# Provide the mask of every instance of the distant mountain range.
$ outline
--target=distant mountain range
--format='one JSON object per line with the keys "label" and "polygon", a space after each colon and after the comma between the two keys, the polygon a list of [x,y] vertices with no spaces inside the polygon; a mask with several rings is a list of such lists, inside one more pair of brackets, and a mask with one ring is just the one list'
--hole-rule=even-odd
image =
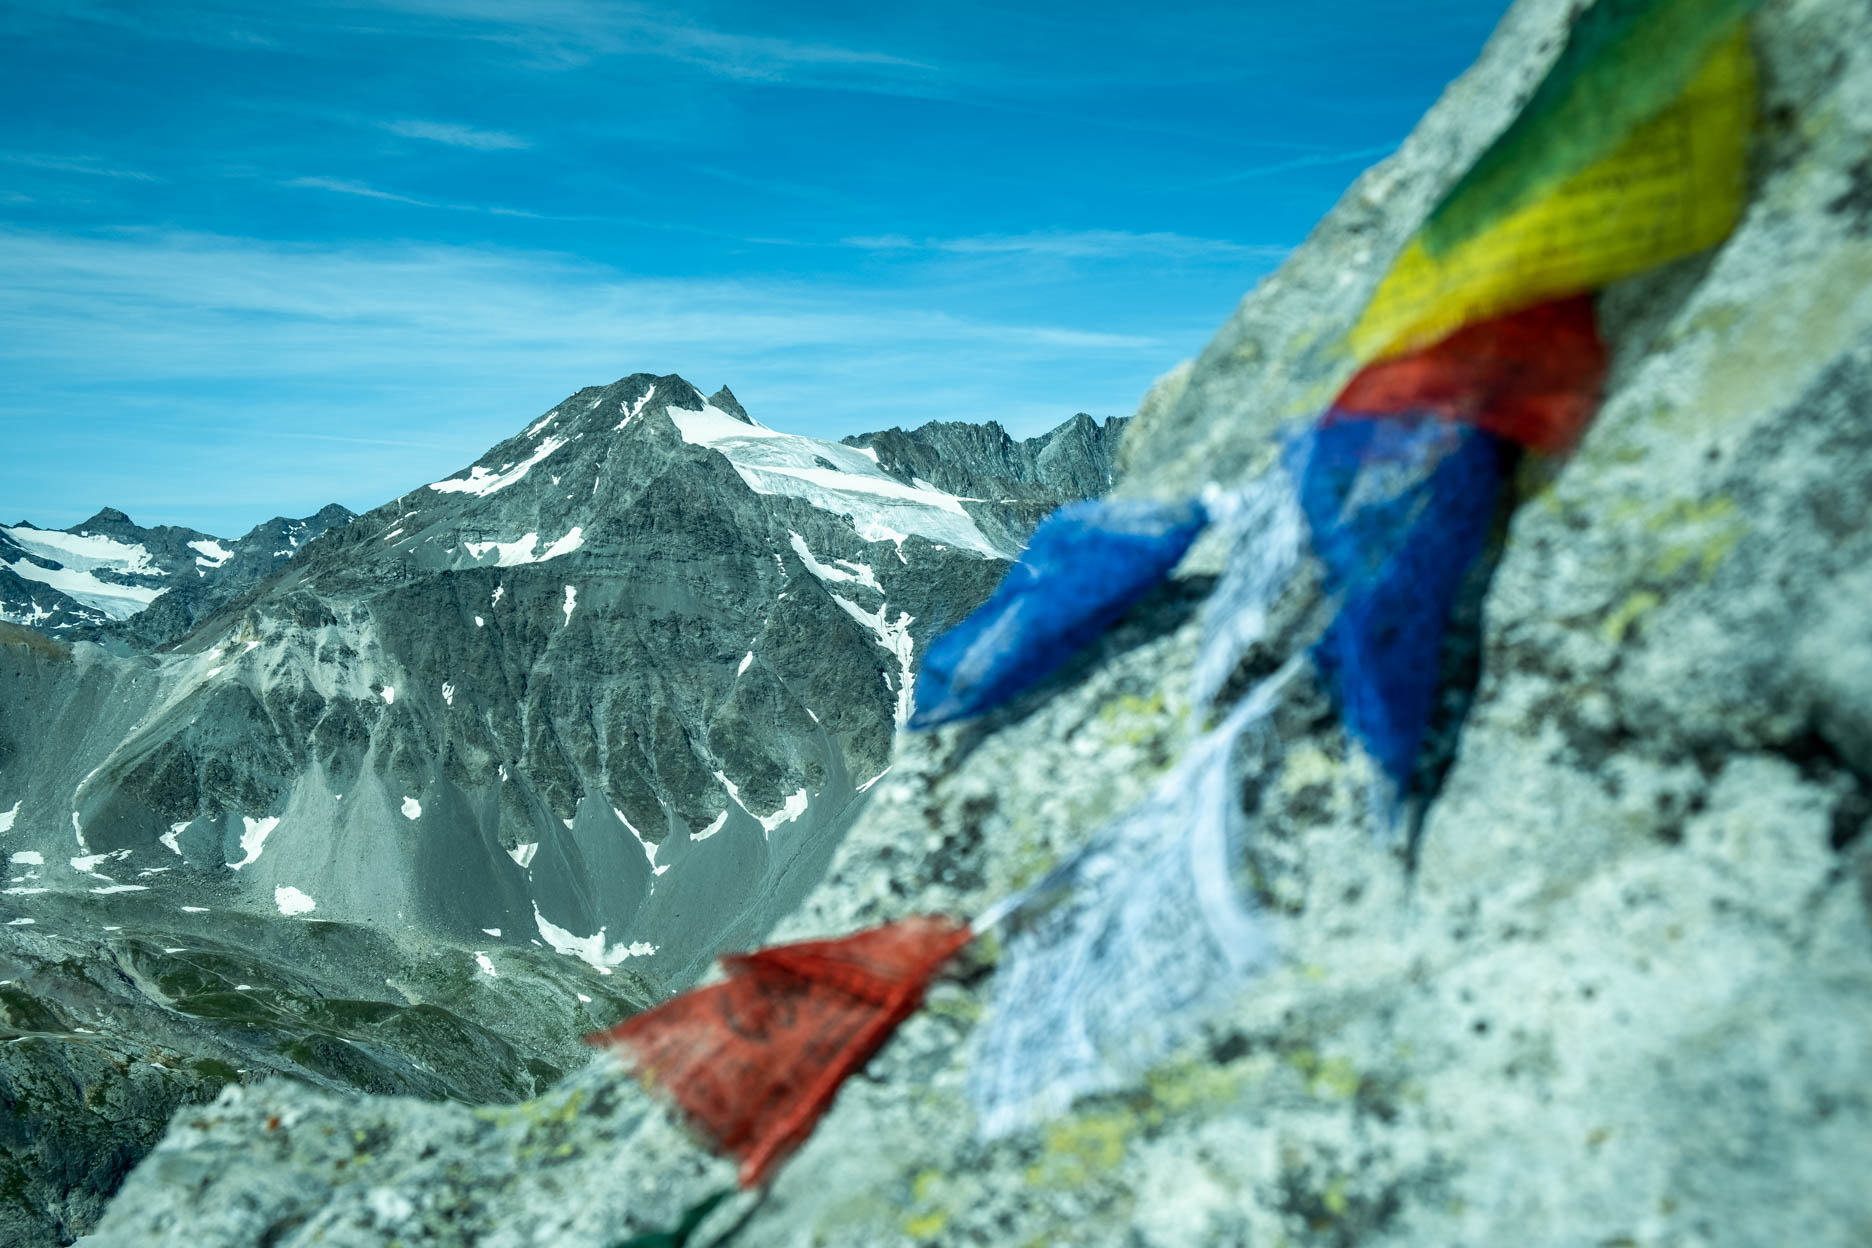
{"label": "distant mountain range", "polygon": [[[356,517],[336,507],[227,541],[176,528],[142,529],[110,510],[71,530],[0,529],[0,786],[0,845],[12,866],[0,902],[0,971],[54,1015],[105,990],[116,1004],[82,1013],[98,1043],[131,1053],[153,1037],[221,1067],[425,1094],[484,1095],[458,1061],[485,1060],[486,1027],[552,1065],[583,1032],[698,976],[717,949],[752,945],[811,888],[889,760],[896,724],[908,714],[923,646],[988,595],[1040,516],[1066,500],[1105,490],[1124,421],[1077,416],[1045,436],[1017,442],[996,425],[938,424],[830,442],[759,425],[725,388],[706,398],[681,377],[639,374],[573,394],[465,468]],[[336,997],[364,1012],[446,1010],[447,1044],[329,1023]],[[201,948],[237,943],[240,968],[201,978]],[[356,947],[340,958],[307,954],[312,934],[343,931]],[[307,1017],[337,1039],[305,1050]],[[255,1015],[251,993],[264,989],[274,1012]]]}
{"label": "distant mountain range", "polygon": [[273,573],[306,544],[332,527],[351,522],[354,514],[334,503],[302,520],[277,517],[230,541],[180,526],[140,527],[121,511],[106,507],[85,522],[64,530],[43,530],[27,522],[0,528],[0,619],[59,635],[77,630],[108,630],[139,615],[146,617],[139,626],[120,631],[146,640],[150,629],[176,634],[243,588]]}

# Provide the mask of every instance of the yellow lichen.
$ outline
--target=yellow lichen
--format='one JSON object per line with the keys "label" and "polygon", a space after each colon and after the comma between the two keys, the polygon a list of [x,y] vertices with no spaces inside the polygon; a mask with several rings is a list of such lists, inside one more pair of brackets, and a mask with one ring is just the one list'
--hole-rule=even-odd
{"label": "yellow lichen", "polygon": [[1026,1171],[1029,1184],[1055,1186],[1080,1186],[1098,1174],[1113,1169],[1123,1160],[1127,1141],[1141,1123],[1135,1114],[1121,1111],[1069,1119],[1050,1128],[1045,1136],[1045,1157]]}
{"label": "yellow lichen", "polygon": [[940,1211],[934,1211],[909,1218],[904,1223],[905,1232],[913,1239],[930,1239],[940,1234],[947,1226],[948,1215]]}
{"label": "yellow lichen", "polygon": [[1663,601],[1656,593],[1641,590],[1630,594],[1606,619],[1601,629],[1602,636],[1607,643],[1615,646],[1623,643],[1635,623],[1643,616],[1660,605]]}

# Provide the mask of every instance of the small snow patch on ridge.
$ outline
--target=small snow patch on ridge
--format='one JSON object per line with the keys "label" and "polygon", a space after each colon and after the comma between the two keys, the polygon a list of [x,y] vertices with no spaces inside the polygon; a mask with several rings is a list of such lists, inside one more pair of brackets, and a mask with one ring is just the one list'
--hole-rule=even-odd
{"label": "small snow patch on ridge", "polygon": [[655,394],[656,387],[653,383],[648,390],[633,404],[620,403],[620,408],[625,413],[619,424],[615,427],[615,431],[621,431],[627,427],[631,421],[637,417]]}
{"label": "small snow patch on ridge", "polygon": [[563,612],[568,626],[576,605],[577,589],[567,584],[564,588]]}
{"label": "small snow patch on ridge", "polygon": [[492,962],[485,951],[474,951],[474,957],[481,971],[490,977],[498,977]]}
{"label": "small snow patch on ridge", "polygon": [[566,439],[552,435],[541,442],[531,455],[517,464],[504,465],[502,469],[494,472],[480,465],[473,466],[468,477],[451,479],[430,484],[430,489],[446,493],[465,493],[482,498],[504,489],[522,479],[532,467],[546,458],[566,443]]}
{"label": "small snow patch on ridge", "polygon": [[396,696],[395,686],[385,685],[381,691],[380,695],[385,703],[389,705],[393,704]]}
{"label": "small snow patch on ridge", "polygon": [[401,805],[401,812],[407,819],[414,820],[419,818],[422,813],[422,806],[416,798],[405,795]]}
{"label": "small snow patch on ridge", "polygon": [[446,705],[452,706],[456,691],[456,687],[451,682],[444,682],[441,688],[441,693]]}
{"label": "small snow patch on ridge", "polygon": [[195,562],[198,566],[211,569],[218,568],[227,562],[232,557],[234,552],[228,549],[215,539],[204,539],[187,543],[190,548],[198,552]]}
{"label": "small snow patch on ridge", "polygon": [[292,916],[311,912],[316,909],[316,903],[312,898],[298,888],[291,886],[278,886],[274,892],[276,906],[282,915]]}
{"label": "small snow patch on ridge", "polygon": [[737,668],[737,677],[745,673],[753,661],[754,655],[751,650],[744,655]]}

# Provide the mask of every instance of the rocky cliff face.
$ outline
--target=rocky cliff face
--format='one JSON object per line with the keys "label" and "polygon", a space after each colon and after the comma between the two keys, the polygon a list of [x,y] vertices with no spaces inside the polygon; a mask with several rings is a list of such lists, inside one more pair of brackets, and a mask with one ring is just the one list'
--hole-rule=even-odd
{"label": "rocky cliff face", "polygon": [[[1288,767],[1258,792],[1254,852],[1282,958],[1208,1031],[1128,1090],[1090,1100],[1046,1127],[983,1145],[962,1093],[970,1034],[987,1005],[992,975],[966,974],[940,990],[842,1097],[757,1209],[748,1196],[713,1215],[708,1234],[749,1216],[743,1242],[767,1244],[1859,1244],[1872,1235],[1872,1203],[1859,1160],[1872,1145],[1872,837],[1872,581],[1872,196],[1872,12],[1848,0],[1769,0],[1750,22],[1764,92],[1746,219],[1719,249],[1608,289],[1600,304],[1615,359],[1602,413],[1570,460],[1528,477],[1483,609],[1480,683],[1412,854],[1367,834],[1363,777],[1323,699],[1299,697],[1284,715]],[[248,1242],[446,1242],[470,1226],[481,1242],[598,1244],[669,1224],[730,1171],[697,1151],[644,1095],[600,1064],[501,1118],[389,1099],[342,1099],[280,1084],[231,1090],[206,1111],[180,1117],[102,1224],[101,1243]],[[1190,741],[1200,714],[1187,701],[1200,604],[1221,552],[1199,547],[1178,580],[1067,675],[986,723],[899,741],[895,764],[818,887],[775,935],[827,935],[909,912],[970,914],[1134,803]],[[1316,412],[1345,379],[1312,345],[1337,337],[1428,208],[1510,118],[1561,46],[1576,5],[1520,0],[1482,56],[1393,158],[1364,175],[1290,262],[1249,296],[1194,365],[1171,373],[1126,433],[1124,490],[1171,497],[1262,472],[1278,424]],[[368,1171],[348,1165],[352,1132],[377,1133]]]}
{"label": "rocky cliff face", "polygon": [[1112,468],[1128,418],[1111,417],[1101,424],[1083,412],[1046,435],[1016,442],[997,423],[931,422],[909,433],[897,428],[843,439],[846,444],[873,452],[880,468],[909,485],[923,480],[962,498],[983,528],[1017,547],[1059,500],[1099,497],[1115,482]]}
{"label": "rocky cliff face", "polygon": [[[761,427],[725,389],[706,399],[680,377],[641,374],[577,392],[468,467],[329,531],[216,603],[151,654],[136,648],[188,616],[183,606],[137,635],[85,621],[57,637],[0,623],[0,848],[11,862],[0,906],[0,987],[17,1044],[0,1048],[0,1096],[13,1114],[0,1239],[41,1242],[81,1230],[175,1105],[269,1072],[324,1086],[484,1101],[526,1096],[584,1056],[578,1037],[695,978],[718,948],[754,943],[810,889],[889,762],[894,724],[908,707],[922,643],[990,592],[1022,532],[1018,515],[958,475],[970,498],[884,472],[873,453]],[[199,551],[208,540],[127,528],[109,512],[71,542]],[[1077,440],[1057,454],[1060,483],[1108,479],[1111,446]],[[295,531],[262,528],[221,560],[239,570],[251,542],[290,550]],[[177,603],[174,590],[125,625]],[[46,546],[64,538],[13,529]]]}

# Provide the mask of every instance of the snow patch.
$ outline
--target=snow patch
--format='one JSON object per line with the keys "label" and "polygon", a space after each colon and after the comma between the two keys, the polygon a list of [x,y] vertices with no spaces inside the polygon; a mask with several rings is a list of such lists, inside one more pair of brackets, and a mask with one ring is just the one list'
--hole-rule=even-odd
{"label": "snow patch", "polygon": [[842,568],[821,563],[813,554],[802,536],[789,530],[790,543],[803,564],[812,575],[823,582],[854,583],[881,593],[883,589],[876,578],[874,570],[868,566],[845,560],[835,560]]}
{"label": "snow patch", "polygon": [[658,947],[645,942],[619,943],[607,947],[605,942],[606,928],[589,937],[579,937],[545,919],[534,904],[536,925],[543,939],[558,952],[579,958],[603,974],[612,974],[611,969],[630,958],[650,956],[656,953]]}
{"label": "snow patch", "polygon": [[16,851],[9,858],[10,863],[16,865],[30,865],[41,866],[45,865],[43,854],[37,851]]}
{"label": "snow patch", "polygon": [[576,598],[577,592],[575,587],[568,585],[564,587],[564,600],[562,609],[568,626],[576,605]]}
{"label": "snow patch", "polygon": [[481,465],[472,466],[467,478],[456,478],[430,484],[430,489],[446,493],[464,493],[482,498],[504,489],[522,479],[530,469],[567,443],[565,439],[554,435],[543,440],[530,456],[516,464],[506,465],[501,469],[492,471]]}
{"label": "snow patch", "polygon": [[504,593],[504,585],[498,583],[491,595],[491,606],[497,606]]}
{"label": "snow patch", "polygon": [[751,650],[744,655],[737,668],[737,677],[745,673],[753,661],[754,655]]}
{"label": "snow patch", "polygon": [[476,627],[485,627],[485,621],[483,617],[479,615],[474,615],[474,620]]}
{"label": "snow patch", "polygon": [[782,825],[798,819],[807,809],[809,802],[808,792],[804,787],[785,799],[780,810],[771,815],[759,818],[764,828],[770,833]]}
{"label": "snow patch", "polygon": [[481,971],[490,977],[498,977],[492,962],[485,951],[474,951],[474,957]]}
{"label": "snow patch", "polygon": [[148,891],[149,886],[134,884],[120,884],[114,883],[103,887],[93,888],[89,890],[92,894],[101,895],[108,895],[134,891]]}
{"label": "snow patch", "polygon": [[456,687],[452,683],[444,682],[441,688],[441,693],[446,705],[452,706],[456,691]]}
{"label": "snow patch", "polygon": [[615,431],[622,431],[634,419],[639,415],[654,395],[657,388],[653,383],[646,392],[633,405],[620,401],[620,409],[625,413],[619,424],[615,427]]}
{"label": "snow patch", "polygon": [[240,845],[245,855],[240,862],[231,864],[231,869],[239,870],[257,860],[261,853],[265,840],[281,821],[278,817],[259,819],[243,817],[244,830],[240,839]]}
{"label": "snow patch", "polygon": [[189,542],[188,547],[198,552],[194,561],[197,566],[211,569],[220,568],[236,553],[224,546],[217,539],[204,539]]}
{"label": "snow patch", "polygon": [[83,874],[97,875],[98,866],[107,861],[120,861],[129,857],[132,851],[127,849],[106,853],[75,856],[68,860],[73,870]]}
{"label": "snow patch", "polygon": [[701,832],[692,834],[692,841],[698,843],[706,840],[721,830],[727,819],[727,813],[725,810]]}
{"label": "snow patch", "polygon": [[531,563],[536,561],[534,552],[538,542],[538,532],[530,532],[511,542],[463,542],[463,547],[473,559],[482,560],[490,551],[497,552],[494,566],[512,566]]}
{"label": "snow patch", "polygon": [[89,848],[84,836],[78,812],[71,812],[71,822],[77,844],[82,851],[89,852]]}
{"label": "snow patch", "polygon": [[422,806],[416,798],[406,795],[401,804],[401,812],[407,819],[414,820],[418,819],[422,813]]}
{"label": "snow patch", "polygon": [[132,575],[167,575],[166,570],[156,565],[149,551],[140,544],[127,543],[102,535],[83,533],[76,534],[21,526],[0,530],[28,553],[63,564],[67,569],[85,572],[103,570]]}
{"label": "snow patch", "polygon": [[838,594],[831,594],[832,599],[856,621],[871,631],[878,644],[897,658],[900,671],[897,689],[898,703],[896,718],[898,725],[907,722],[914,703],[914,676],[911,669],[914,645],[909,629],[915,618],[906,612],[899,612],[895,622],[885,622],[889,604],[881,604],[875,612],[867,612]]}
{"label": "snow patch", "polygon": [[24,800],[16,802],[11,809],[0,813],[0,833],[11,831]]}
{"label": "snow patch", "polygon": [[[55,569],[43,567],[25,558],[13,560],[0,556],[0,565],[25,579],[47,585],[85,606],[114,619],[126,619],[142,611],[164,591],[160,588],[117,584],[104,581],[88,570],[67,566]],[[42,611],[34,602],[35,617],[42,618],[51,613]],[[16,535],[23,530],[3,530]],[[23,541],[20,546],[30,549]]]}
{"label": "snow patch", "polygon": [[543,562],[578,550],[583,545],[582,526],[573,526],[564,536],[548,545],[543,551],[537,549],[540,538],[538,532],[530,532],[511,542],[463,542],[463,548],[477,561],[484,559],[489,552],[498,552],[493,566],[515,566]]}
{"label": "snow patch", "polygon": [[660,845],[646,839],[624,814],[621,810],[613,807],[613,812],[616,817],[638,842],[645,852],[654,874],[660,875],[669,869],[668,863],[661,867],[656,866],[656,856]]}
{"label": "snow patch", "polygon": [[381,691],[380,695],[386,705],[392,705],[395,699],[396,691],[394,686],[386,685]]}
{"label": "snow patch", "polygon": [[484,933],[497,938],[502,936],[502,930],[499,928],[487,928],[481,929]]}
{"label": "snow patch", "polygon": [[909,486],[883,472],[871,454],[830,441],[783,433],[742,422],[711,405],[698,412],[670,406],[665,410],[686,441],[722,452],[749,487],[759,493],[795,496],[832,515],[850,515],[858,534],[867,541],[891,541],[899,546],[910,533],[998,558],[1006,556],[985,537],[957,497],[937,489]]}
{"label": "snow patch", "polygon": [[280,913],[285,916],[292,916],[311,912],[316,909],[316,903],[312,898],[298,888],[291,886],[279,886],[274,889],[275,903]]}
{"label": "snow patch", "polygon": [[771,815],[760,816],[748,809],[739,796],[738,787],[721,771],[717,770],[714,775],[733,801],[761,824],[766,833],[770,834],[782,824],[793,821],[806,811],[809,800],[807,790],[803,788],[784,800],[782,807]]}
{"label": "snow patch", "polygon": [[891,772],[891,767],[886,767],[885,769],[862,784],[857,787],[856,792],[861,793],[866,791]]}
{"label": "snow patch", "polygon": [[538,851],[539,842],[519,844],[508,850],[509,854],[522,869],[527,869]]}

